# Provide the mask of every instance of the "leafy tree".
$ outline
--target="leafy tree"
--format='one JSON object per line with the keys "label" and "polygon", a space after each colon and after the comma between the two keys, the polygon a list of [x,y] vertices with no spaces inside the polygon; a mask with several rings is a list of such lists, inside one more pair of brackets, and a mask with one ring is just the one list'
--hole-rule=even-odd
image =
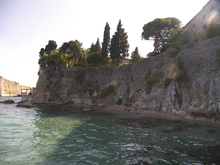
{"label": "leafy tree", "polygon": [[81,43],[77,40],[73,41],[69,41],[68,43],[66,42],[62,45],[60,49],[60,53],[67,53],[71,55],[72,55],[71,66],[71,67],[73,66],[73,62],[74,60],[77,61],[82,57],[84,52],[82,48],[81,49],[82,44],[83,43]]}
{"label": "leafy tree", "polygon": [[44,55],[45,51],[44,47],[43,49],[42,47],[39,53],[39,56],[42,57]]}
{"label": "leafy tree", "polygon": [[96,66],[101,65],[105,62],[103,61],[105,61],[100,52],[98,53],[93,53],[87,57],[86,62],[87,60],[87,64],[88,63]]}
{"label": "leafy tree", "polygon": [[102,55],[105,60],[107,60],[109,54],[110,42],[110,27],[108,23],[107,22],[105,28],[104,33],[102,47]]}
{"label": "leafy tree", "polygon": [[139,55],[140,57],[138,47],[134,48],[136,49],[131,53],[131,58],[135,55]]}
{"label": "leafy tree", "polygon": [[148,40],[153,39],[155,43],[154,44],[155,48],[154,53],[157,54],[165,51],[171,41],[171,40],[175,35],[176,32],[177,34],[180,30],[180,23],[181,23],[179,19],[173,17],[169,17],[167,18],[158,18],[148,23],[143,26],[142,39]]}
{"label": "leafy tree", "polygon": [[127,38],[128,39],[127,33],[123,32],[125,31],[124,28],[122,28],[121,20],[119,20],[119,22],[117,26],[117,29],[115,33],[112,38],[111,43],[110,52],[110,56],[112,60],[117,59],[117,63],[119,63],[119,59],[122,57],[128,57],[129,55],[128,50],[129,52],[129,46]]}
{"label": "leafy tree", "polygon": [[46,44],[45,51],[49,56],[51,52],[57,48],[57,45],[55,41],[51,40],[50,39],[47,46]]}

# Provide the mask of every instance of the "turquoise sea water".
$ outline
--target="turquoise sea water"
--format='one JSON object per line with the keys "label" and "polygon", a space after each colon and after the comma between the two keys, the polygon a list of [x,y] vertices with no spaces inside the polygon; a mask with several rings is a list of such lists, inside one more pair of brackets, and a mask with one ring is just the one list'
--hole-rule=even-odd
{"label": "turquoise sea water", "polygon": [[[52,165],[61,164],[85,165],[89,164],[98,165],[110,164],[108,165],[135,164],[193,164],[197,165],[202,164],[220,164],[220,124],[216,123],[169,118],[116,111],[90,109],[86,109],[81,107],[63,106],[36,106],[30,109],[18,107],[14,104],[0,104],[0,164],[3,165],[7,164],[12,165],[39,164]],[[8,99],[12,99],[18,102],[21,98],[9,97],[0,97],[0,102]]]}

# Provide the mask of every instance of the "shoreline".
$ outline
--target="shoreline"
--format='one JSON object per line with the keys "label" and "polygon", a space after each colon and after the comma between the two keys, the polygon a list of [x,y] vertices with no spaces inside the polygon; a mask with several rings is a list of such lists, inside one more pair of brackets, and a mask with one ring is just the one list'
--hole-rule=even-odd
{"label": "shoreline", "polygon": [[203,121],[215,123],[220,123],[220,122],[213,119],[209,119],[204,117],[195,117],[188,114],[177,114],[166,112],[146,111],[148,110],[133,110],[127,107],[121,106],[104,106],[94,105],[76,104],[60,104],[42,103],[33,103],[33,105],[42,105],[57,106],[61,106],[63,105],[75,107],[89,108],[94,109],[98,109],[110,111],[118,111],[130,113],[136,115],[141,115],[146,116],[148,115],[156,117],[161,117],[173,119],[177,119],[181,120],[182,119],[194,121]]}

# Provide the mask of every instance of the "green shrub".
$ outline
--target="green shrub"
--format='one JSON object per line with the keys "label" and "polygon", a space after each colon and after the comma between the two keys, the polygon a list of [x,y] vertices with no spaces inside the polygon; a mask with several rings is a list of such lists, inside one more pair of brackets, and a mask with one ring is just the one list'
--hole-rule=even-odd
{"label": "green shrub", "polygon": [[163,67],[164,63],[162,62],[160,62],[160,66]]}
{"label": "green shrub", "polygon": [[105,60],[101,54],[102,53],[92,53],[92,54],[88,56],[86,60],[88,64],[91,64],[95,66],[100,66],[104,65],[105,61]]}
{"label": "green shrub", "polygon": [[175,80],[180,82],[185,81],[189,81],[189,77],[188,76],[185,72],[180,71],[177,73],[177,77],[176,75]]}
{"label": "green shrub", "polygon": [[166,78],[164,84],[167,86],[169,86],[170,82],[171,84],[172,79],[168,78]]}
{"label": "green shrub", "polygon": [[90,96],[91,98],[94,92],[94,90],[88,90],[88,92]]}
{"label": "green shrub", "polygon": [[85,76],[83,72],[80,72],[77,77],[76,80],[82,85],[84,80],[84,76]]}
{"label": "green shrub", "polygon": [[114,92],[115,86],[113,85],[109,85],[108,87],[101,92],[101,97],[103,97],[109,94]]}
{"label": "green shrub", "polygon": [[151,74],[151,69],[149,70],[148,71],[147,75],[145,75],[145,80],[148,79],[148,78]]}
{"label": "green shrub", "polygon": [[175,42],[171,42],[168,48],[176,48],[177,50],[181,50],[182,46],[182,43],[179,41]]}
{"label": "green shrub", "polygon": [[181,108],[182,103],[182,99],[178,98],[180,99],[177,99],[178,105],[179,103],[179,108]]}
{"label": "green shrub", "polygon": [[147,85],[146,84],[146,89],[145,90],[146,94],[149,94],[150,92],[151,91],[149,86]]}
{"label": "green shrub", "polygon": [[130,78],[130,82],[134,81],[133,80],[133,75],[131,75]]}
{"label": "green shrub", "polygon": [[130,90],[128,86],[127,89],[127,94],[129,94]]}
{"label": "green shrub", "polygon": [[119,98],[117,102],[116,103],[117,105],[121,105],[123,100],[122,98]]}
{"label": "green shrub", "polygon": [[50,102],[54,100],[55,99],[52,97],[47,100]]}
{"label": "green shrub", "polygon": [[153,79],[149,79],[148,81],[147,79],[147,84],[150,85],[153,83]]}

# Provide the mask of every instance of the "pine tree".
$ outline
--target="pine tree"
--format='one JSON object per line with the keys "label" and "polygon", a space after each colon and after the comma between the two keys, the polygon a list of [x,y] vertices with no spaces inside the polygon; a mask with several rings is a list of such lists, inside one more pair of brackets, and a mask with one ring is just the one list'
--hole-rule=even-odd
{"label": "pine tree", "polygon": [[135,55],[139,55],[139,51],[137,46],[133,52],[132,51],[131,58]]}
{"label": "pine tree", "polygon": [[102,55],[105,60],[107,59],[109,54],[110,40],[110,28],[108,22],[107,22],[105,27],[103,39],[102,48]]}
{"label": "pine tree", "polygon": [[120,19],[117,27],[117,30],[113,36],[111,41],[110,54],[111,58],[113,59],[117,59],[117,63],[118,63],[121,57],[125,57],[124,58],[129,56],[129,52],[128,54],[129,49],[128,38],[127,33],[124,32],[124,28],[122,28],[121,20]]}

